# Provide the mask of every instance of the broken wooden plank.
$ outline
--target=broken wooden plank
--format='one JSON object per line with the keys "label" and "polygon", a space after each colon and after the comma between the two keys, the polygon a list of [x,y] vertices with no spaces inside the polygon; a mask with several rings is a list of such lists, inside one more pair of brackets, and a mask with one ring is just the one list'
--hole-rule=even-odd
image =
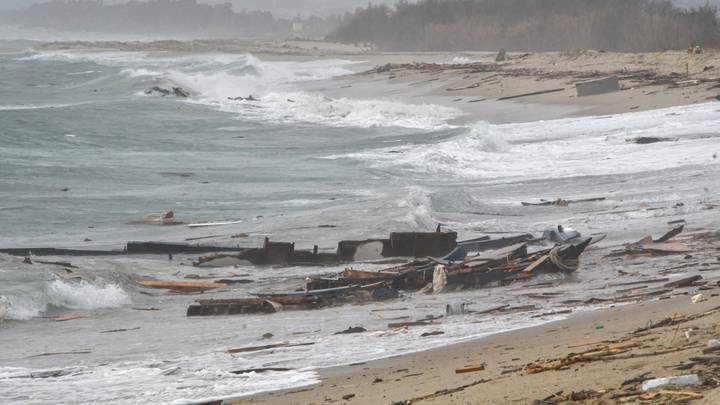
{"label": "broken wooden plank", "polygon": [[504,304],[506,305],[502,305],[485,310],[479,311],[475,313],[479,314],[486,314],[491,313],[505,309],[509,307],[510,305],[508,304]]}
{"label": "broken wooden plank", "polygon": [[629,285],[644,284],[663,282],[669,281],[669,278],[660,278],[656,279],[644,280],[628,282],[620,283],[615,283],[609,284],[606,286],[610,287],[627,286]]}
{"label": "broken wooden plank", "polygon": [[455,370],[455,374],[460,374],[479,371],[485,370],[485,366],[483,365],[469,365]]}
{"label": "broken wooden plank", "polygon": [[143,286],[158,289],[166,289],[179,292],[199,292],[226,287],[228,285],[221,283],[212,283],[192,282],[168,280],[137,280],[135,282]]}
{"label": "broken wooden plank", "polygon": [[401,328],[413,326],[424,326],[433,324],[433,322],[431,321],[426,320],[423,320],[419,321],[402,322],[396,323],[389,323],[387,327],[393,329],[397,328]]}
{"label": "broken wooden plank", "polygon": [[275,372],[291,371],[294,369],[289,368],[271,367],[267,367],[265,368],[253,368],[241,370],[230,371],[230,373],[239,375],[242,374],[253,373]]}
{"label": "broken wooden plank", "polygon": [[549,259],[549,255],[543,255],[534,261],[527,267],[522,271],[524,272],[531,272],[536,268],[544,263]]}
{"label": "broken wooden plank", "polygon": [[566,89],[564,88],[557,88],[553,89],[545,90],[533,92],[520,94],[509,96],[502,97],[497,99],[499,101],[512,99],[532,96],[541,95],[558,92],[563,91]]}
{"label": "broken wooden plank", "polygon": [[83,318],[86,316],[81,313],[77,312],[71,312],[52,317],[50,318],[57,322],[61,322],[73,320]]}
{"label": "broken wooden plank", "polygon": [[314,345],[314,342],[306,343],[299,343],[293,344],[285,342],[283,343],[272,344],[260,346],[254,346],[232,349],[230,349],[226,352],[232,354],[241,353],[252,352],[270,349],[304,346]]}
{"label": "broken wooden plank", "polygon": [[657,239],[652,242],[656,243],[661,243],[666,242],[679,234],[683,231],[685,225],[681,225],[669,231],[664,235]]}
{"label": "broken wooden plank", "polygon": [[125,328],[119,329],[107,330],[99,332],[100,333],[114,333],[121,332],[132,331],[141,329],[141,327],[136,327],[134,328]]}
{"label": "broken wooden plank", "polygon": [[80,351],[56,352],[43,353],[41,354],[30,356],[28,356],[32,358],[37,357],[53,356],[60,355],[68,355],[85,354],[89,354],[93,353],[89,350],[82,350]]}
{"label": "broken wooden plank", "polygon": [[702,279],[703,277],[700,275],[695,275],[693,276],[684,278],[671,282],[664,284],[663,287],[668,288],[674,288],[687,286],[693,283]]}

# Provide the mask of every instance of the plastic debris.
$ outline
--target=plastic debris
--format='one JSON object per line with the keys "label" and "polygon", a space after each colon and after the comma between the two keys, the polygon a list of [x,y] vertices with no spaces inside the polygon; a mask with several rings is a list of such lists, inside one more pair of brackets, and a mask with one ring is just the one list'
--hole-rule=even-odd
{"label": "plastic debris", "polygon": [[693,303],[699,303],[707,300],[705,298],[703,295],[704,294],[698,294],[691,297],[692,304]]}
{"label": "plastic debris", "polygon": [[672,377],[658,378],[645,381],[642,385],[642,390],[647,391],[652,389],[669,385],[676,386],[687,386],[694,385],[698,384],[700,380],[696,374],[692,374],[686,375]]}

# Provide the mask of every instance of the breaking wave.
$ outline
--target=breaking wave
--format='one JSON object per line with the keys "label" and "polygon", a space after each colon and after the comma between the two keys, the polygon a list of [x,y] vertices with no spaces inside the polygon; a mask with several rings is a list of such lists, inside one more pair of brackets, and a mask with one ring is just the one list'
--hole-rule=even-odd
{"label": "breaking wave", "polygon": [[432,129],[446,127],[448,121],[461,115],[458,109],[427,104],[416,105],[384,100],[353,100],[345,98],[330,98],[316,92],[299,91],[298,83],[332,78],[353,73],[352,66],[357,62],[339,59],[332,59],[308,61],[264,61],[252,55],[230,55],[224,54],[176,57],[158,56],[146,53],[112,52],[87,53],[59,52],[49,52],[28,56],[23,59],[72,62],[87,62],[120,68],[120,74],[129,79],[142,82],[144,86],[178,86],[190,91],[192,95],[188,102],[212,106],[223,111],[236,113],[241,119],[292,124],[305,123],[328,126],[350,127],[401,127],[417,129]]}
{"label": "breaking wave", "polygon": [[393,126],[417,129],[436,129],[448,127],[447,121],[460,115],[460,111],[451,108],[428,104],[414,105],[391,101],[379,100],[356,100],[345,98],[329,98],[317,93],[292,92],[288,93],[270,93],[262,97],[262,103],[234,102],[222,103],[221,110],[241,113],[243,117],[253,117],[259,119],[269,119],[276,122],[293,123],[312,123],[340,127],[384,127]]}
{"label": "breaking wave", "polygon": [[[533,179],[646,172],[688,165],[717,163],[713,156],[717,146],[717,135],[714,129],[720,126],[720,111],[715,103],[705,104],[602,117],[587,117],[517,124],[492,125],[484,122],[477,123],[462,134],[448,140],[436,143],[384,148],[328,158],[350,158],[362,161],[376,169],[398,172],[417,178],[501,181],[512,179]],[[639,145],[627,140],[639,137],[661,137],[673,142]]]}
{"label": "breaking wave", "polygon": [[406,192],[405,196],[397,201],[397,206],[404,209],[408,212],[402,220],[405,224],[409,225],[411,229],[421,230],[432,229],[436,224],[432,217],[433,207],[429,191],[419,186],[411,186],[406,188]]}
{"label": "breaking wave", "polygon": [[101,286],[95,285],[85,281],[75,282],[66,282],[59,280],[44,283],[43,288],[38,290],[0,296],[0,319],[17,320],[27,320],[37,316],[52,307],[61,308],[90,310],[95,309],[114,308],[131,302],[128,294],[119,286],[115,284],[109,284]]}

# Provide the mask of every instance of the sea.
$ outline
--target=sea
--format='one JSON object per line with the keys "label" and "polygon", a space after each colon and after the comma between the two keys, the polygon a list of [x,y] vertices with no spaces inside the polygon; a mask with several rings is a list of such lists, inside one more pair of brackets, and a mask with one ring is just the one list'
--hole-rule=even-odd
{"label": "sea", "polygon": [[[470,112],[447,96],[422,96],[412,83],[379,75],[358,75],[374,65],[361,57],[335,58],[240,54],[175,54],[167,52],[40,51],[18,46],[0,52],[0,248],[122,249],[127,241],[168,241],[258,248],[265,238],[296,243],[296,248],[334,252],[338,240],[386,237],[392,231],[432,231],[439,225],[463,238],[541,232],[561,224],[587,235],[607,235],[606,239],[584,255],[580,270],[571,277],[546,276],[540,289],[528,283],[435,295],[404,293],[398,300],[272,314],[187,318],[186,309],[195,299],[243,297],[254,291],[298,289],[306,277],[334,274],[346,266],[194,268],[194,255],[156,256],[33,257],[34,264],[23,263],[23,258],[0,254],[0,403],[193,404],[318,383],[321,369],[429,349],[564,318],[565,300],[615,297],[618,270],[633,271],[623,282],[656,277],[658,263],[603,261],[607,250],[650,233],[658,234],[670,228],[668,222],[683,219],[692,229],[717,229],[719,218],[710,208],[719,201],[720,104],[714,102],[606,116],[585,116],[575,108],[544,110],[542,106],[491,102]],[[202,296],[175,294],[139,287],[137,278],[179,279],[212,275],[253,280]],[[399,330],[388,330],[387,323],[444,315],[446,306],[461,303],[477,311],[503,305],[537,305],[534,311],[493,316],[472,314],[452,315],[435,325]],[[146,216],[169,212],[188,223],[233,222],[229,225],[199,228],[136,224]],[[605,198],[566,207],[525,207],[520,202],[559,199]],[[229,355],[228,349],[286,342],[305,345]],[[188,90],[188,98],[145,92],[155,86]],[[65,267],[36,261],[70,262],[82,281],[65,280]],[[637,145],[626,140],[646,136],[670,138],[670,142]],[[394,263],[352,263],[355,269],[378,270]],[[263,373],[232,373],[257,367],[289,369]],[[351,326],[364,326],[365,334],[334,334]],[[60,323],[53,316],[75,312],[83,317]],[[577,306],[575,314],[598,306]],[[538,290],[549,298],[537,300]]]}

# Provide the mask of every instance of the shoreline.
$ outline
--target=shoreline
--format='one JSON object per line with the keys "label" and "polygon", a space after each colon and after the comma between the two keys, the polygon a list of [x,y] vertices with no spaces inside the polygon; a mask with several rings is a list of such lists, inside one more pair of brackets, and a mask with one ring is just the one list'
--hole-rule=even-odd
{"label": "shoreline", "polygon": [[[623,339],[632,331],[672,315],[671,310],[691,314],[718,305],[715,273],[707,273],[706,286],[694,285],[680,297],[572,314],[567,319],[495,334],[437,348],[383,359],[318,370],[323,382],[314,386],[251,396],[233,402],[244,403],[388,403],[399,401],[446,403],[451,400],[461,403],[526,403],[545,398],[558,391],[594,390],[591,398],[598,398],[608,393],[599,391],[610,389],[617,393],[622,382],[646,370],[660,378],[665,362],[684,360],[685,351],[673,352],[641,365],[632,359],[613,359],[622,369],[598,368],[596,363],[581,367],[526,376],[518,372],[503,373],[506,366],[516,368],[542,359],[559,358],[573,352],[580,344]],[[322,81],[303,83],[309,89],[338,98],[361,99],[366,98],[457,107],[467,115],[450,122],[465,125],[482,119],[494,124],[529,122],[592,115],[598,116],[698,103],[719,92],[715,88],[720,85],[715,67],[678,76],[673,75],[687,57],[680,51],[658,55],[658,67],[652,73],[642,73],[640,67],[647,55],[630,60],[638,55],[579,52],[512,55],[507,63],[495,64],[493,54],[471,54],[483,60],[448,64],[458,53],[423,55],[412,53],[380,54],[356,53],[346,57],[361,60],[369,68],[374,64],[382,68]],[[607,74],[627,75],[621,78],[621,90],[581,99],[575,96],[575,81]],[[679,330],[661,329],[653,340],[622,352],[634,355],[633,350],[641,348],[662,351],[675,344]],[[595,263],[588,263],[581,271],[618,270],[611,260],[601,259]],[[666,216],[694,215],[701,221],[692,225],[706,227],[712,220],[708,214],[674,212]],[[568,210],[541,218],[541,222],[555,222],[554,218],[572,215],[587,219],[587,214]],[[689,299],[702,286],[709,302],[689,305]],[[700,351],[700,345],[713,337],[706,327],[701,339],[692,343],[692,350]],[[483,365],[485,370],[455,374],[456,369],[469,365]],[[509,293],[513,306],[535,298]],[[716,56],[713,50],[697,61],[699,66]],[[654,272],[663,262],[648,260],[646,267]],[[587,379],[599,376],[603,385],[586,385]],[[718,321],[718,314],[713,313],[696,322]],[[685,262],[684,272],[703,269]],[[426,64],[411,63],[420,56],[431,60]],[[637,210],[649,205],[628,201]],[[472,323],[493,322],[492,318],[485,317]],[[280,59],[293,55],[278,53],[271,57]],[[698,80],[688,86],[676,84],[688,80]],[[640,224],[645,228],[653,221],[649,219]],[[417,301],[409,301],[407,306],[417,306]],[[359,345],[370,345],[369,341],[359,341]],[[641,275],[645,280],[656,273]],[[384,69],[388,60],[395,64]],[[587,292],[593,289],[580,284]]]}
{"label": "shoreline", "polygon": [[[332,97],[367,98],[397,98],[415,103],[437,103],[467,112],[465,120],[480,119],[493,123],[513,123],[562,118],[606,115],[649,110],[714,101],[720,97],[720,50],[707,49],[698,54],[675,50],[644,53],[626,53],[585,50],[561,52],[508,53],[504,60],[496,61],[495,52],[377,52],[363,47],[317,40],[273,40],[206,39],[189,41],[173,40],[141,41],[77,41],[43,42],[33,48],[37,51],[81,51],[152,52],[187,54],[218,53],[247,53],[270,60],[344,59],[357,62],[362,71],[325,81],[309,82],[308,89],[319,90]],[[613,75],[619,79],[619,90],[578,98],[575,83]]]}
{"label": "shoreline", "polygon": [[[690,293],[682,296],[660,301],[646,301],[574,314],[565,319],[487,336],[438,348],[350,365],[319,369],[320,384],[293,389],[264,393],[226,402],[239,404],[264,403],[272,404],[377,403],[515,403],[522,404],[545,399],[560,391],[567,393],[586,390],[603,391],[591,397],[598,398],[621,390],[623,382],[644,373],[646,378],[680,374],[662,368],[666,363],[689,358],[683,350],[650,358],[645,364],[632,359],[618,360],[619,366],[609,367],[595,364],[534,375],[502,374],[504,365],[518,367],[538,360],[565,356],[573,352],[569,346],[622,338],[632,331],[677,313],[693,314],[719,304],[716,298],[702,304],[690,304]],[[705,102],[717,93],[713,70],[702,68],[687,74],[675,75],[690,56],[682,52],[659,53],[654,55],[613,54],[590,52],[532,54],[497,65],[486,56],[480,63],[490,67],[477,73],[477,63],[460,66],[435,63],[449,60],[450,54],[436,54],[431,57],[435,62],[425,65],[412,63],[417,54],[376,55],[371,61],[390,60],[398,64],[333,79],[331,87],[324,83],[314,87],[333,97],[361,98],[378,96],[413,103],[419,100],[444,106],[458,107],[467,114],[459,121],[465,123],[480,120],[501,124],[586,116],[598,116],[659,109]],[[582,98],[577,97],[574,83],[585,79],[584,75],[595,77],[620,74],[620,90]],[[455,375],[454,369],[483,363],[486,370]],[[645,58],[656,58],[654,71],[641,76]],[[511,101],[500,101],[496,99],[560,88],[561,91],[518,97]],[[656,332],[665,340],[671,332],[665,328]],[[687,87],[674,84],[686,80],[699,80]],[[693,64],[704,64],[707,54]],[[717,390],[705,396],[717,398]],[[704,293],[717,295],[718,288]]]}
{"label": "shoreline", "polygon": [[[663,368],[700,354],[707,340],[715,337],[707,332],[715,328],[708,326],[720,320],[718,292],[720,288],[704,292],[708,301],[692,304],[688,294],[665,300],[643,302],[594,310],[562,320],[493,335],[436,349],[361,363],[317,370],[322,383],[299,388],[265,393],[226,402],[234,404],[331,403],[488,403],[528,403],[546,398],[560,391],[567,393],[588,390],[599,392],[598,397],[620,392],[622,383],[639,375],[645,375],[642,380],[691,373]],[[560,370],[526,375],[516,370],[536,361],[559,358],[591,348],[645,339],[645,343],[628,352],[641,356],[615,359],[610,363],[579,363]],[[700,314],[705,311],[715,311],[701,318],[655,329],[649,334],[638,334],[637,338],[631,332],[668,318]],[[484,370],[459,374],[455,370],[470,365],[484,365]],[[720,398],[720,391],[704,387],[706,398]],[[687,339],[683,332],[690,328],[698,328]],[[660,353],[669,349],[669,353],[652,355],[647,353]],[[355,395],[347,400],[341,398],[349,395]]]}
{"label": "shoreline", "polygon": [[[347,86],[367,87],[373,85],[381,89],[381,95],[391,97],[398,94],[406,101],[426,100],[465,111],[470,118],[482,119],[494,124],[606,115],[644,111],[716,101],[720,95],[720,68],[713,65],[719,54],[717,50],[708,50],[705,54],[693,55],[678,51],[659,52],[652,54],[631,54],[585,51],[562,53],[558,52],[512,55],[504,62],[495,62],[494,55],[476,54],[479,59],[450,63],[455,54],[434,55],[421,63],[413,59],[424,55],[400,54],[380,54],[367,58],[377,64],[374,69],[337,79],[346,94],[363,96]],[[579,97],[575,87],[576,83],[610,76],[618,77],[619,89],[601,94]]]}

